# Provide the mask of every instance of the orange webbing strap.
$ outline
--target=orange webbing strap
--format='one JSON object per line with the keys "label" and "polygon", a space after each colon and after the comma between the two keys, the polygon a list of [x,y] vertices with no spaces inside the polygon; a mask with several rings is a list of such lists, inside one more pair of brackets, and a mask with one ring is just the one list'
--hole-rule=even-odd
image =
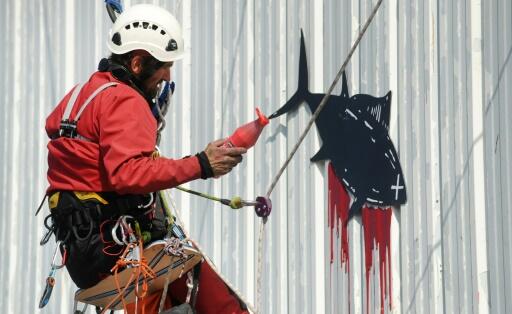
{"label": "orange webbing strap", "polygon": [[[127,312],[127,305],[124,296],[125,292],[129,286],[133,283],[135,284],[135,293],[137,300],[140,300],[142,304],[142,314],[144,314],[144,297],[146,296],[148,288],[147,281],[148,278],[154,278],[157,276],[148,265],[146,260],[143,255],[143,242],[140,238],[137,243],[130,243],[125,249],[123,253],[117,261],[115,266],[110,270],[114,272],[114,279],[117,287],[118,295],[108,303],[101,313],[105,313],[114,303],[120,299],[123,305],[124,311]],[[118,272],[129,266],[131,266],[133,270],[129,279],[122,289],[118,278]],[[127,254],[138,247],[140,256],[139,260],[135,260],[127,259]],[[142,276],[142,291],[139,291],[139,281]],[[137,308],[135,308],[135,312],[137,313]]]}

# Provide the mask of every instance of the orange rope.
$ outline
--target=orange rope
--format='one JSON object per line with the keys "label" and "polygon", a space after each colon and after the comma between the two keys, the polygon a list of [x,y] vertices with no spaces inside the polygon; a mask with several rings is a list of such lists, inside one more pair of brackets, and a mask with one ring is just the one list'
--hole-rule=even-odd
{"label": "orange rope", "polygon": [[[125,312],[127,312],[127,305],[124,296],[125,292],[129,286],[133,283],[135,284],[135,294],[137,301],[141,299],[142,307],[142,314],[145,314],[144,303],[144,299],[147,293],[148,288],[147,279],[156,277],[156,275],[148,265],[146,260],[143,256],[143,242],[140,238],[137,243],[130,243],[126,248],[112,269],[110,270],[114,272],[114,277],[118,294],[115,298],[111,300],[101,313],[103,314],[107,310],[120,298]],[[120,271],[130,266],[134,269],[126,285],[122,289],[119,282],[118,273]],[[140,256],[140,260],[128,260],[126,257],[128,253],[139,246]],[[139,281],[142,276],[142,293],[139,293]],[[137,313],[137,306],[134,311]]]}
{"label": "orange rope", "polygon": [[[106,220],[102,223],[101,223],[99,232],[101,240],[104,245],[104,247],[102,251],[105,255],[112,256],[117,256],[121,255],[122,252],[123,254],[123,247],[118,245],[113,241],[107,241],[104,239],[103,232],[103,228],[105,224],[110,222],[113,220]],[[110,252],[111,248],[112,249],[116,247],[120,248],[118,252]]]}

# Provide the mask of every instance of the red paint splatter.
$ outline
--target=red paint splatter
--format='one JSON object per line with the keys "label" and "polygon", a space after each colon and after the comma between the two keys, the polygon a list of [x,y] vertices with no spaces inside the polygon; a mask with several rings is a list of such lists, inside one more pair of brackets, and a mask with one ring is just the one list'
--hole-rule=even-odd
{"label": "red paint splatter", "polygon": [[384,313],[384,301],[389,295],[389,308],[392,309],[392,295],[391,256],[391,252],[390,229],[392,213],[391,208],[384,209],[378,208],[372,208],[364,207],[362,211],[362,222],[364,230],[366,278],[366,299],[367,309],[369,313],[369,276],[373,263],[372,254],[374,249],[378,249],[379,262],[380,284],[381,313]]}
{"label": "red paint splatter", "polygon": [[[391,208],[382,209],[364,207],[362,211],[362,222],[364,231],[365,261],[366,291],[366,304],[367,312],[369,312],[369,277],[373,264],[372,253],[377,248],[379,259],[380,281],[381,313],[384,313],[384,302],[387,297],[389,301],[389,308],[392,309],[392,283],[390,253],[391,252],[390,229],[392,213]],[[345,224],[348,218],[349,207],[351,199],[345,188],[336,176],[334,168],[330,162],[328,168],[328,187],[329,191],[328,200],[328,225],[330,229],[330,259],[331,265],[334,261],[334,231],[336,228],[336,234],[339,240],[341,228],[341,238],[340,259],[342,266],[345,266],[345,272],[350,274],[349,250],[348,231]],[[350,301],[350,280],[348,286],[348,298]]]}
{"label": "red paint splatter", "polygon": [[[334,241],[333,234],[335,228],[338,239],[340,234],[340,224],[341,226],[341,241],[340,258],[342,266],[345,265],[345,273],[350,274],[349,252],[348,235],[348,231],[346,227],[346,222],[348,218],[348,214],[350,202],[350,197],[336,176],[334,168],[330,162],[328,168],[328,186],[329,190],[328,203],[328,225],[330,229],[330,262],[333,263],[334,259]],[[346,276],[348,277],[348,313],[350,313],[350,276]]]}
{"label": "red paint splatter", "polygon": [[334,229],[336,229],[336,233],[339,238],[341,224],[342,226],[340,259],[342,264],[346,264],[346,272],[349,272],[349,256],[348,235],[347,228],[345,228],[345,223],[348,218],[348,212],[350,201],[350,197],[346,191],[345,188],[340,182],[336,176],[334,168],[330,162],[328,168],[328,185],[329,189],[328,204],[328,225],[331,230],[330,235],[331,253],[330,262],[333,263],[334,259],[334,241],[333,237]]}

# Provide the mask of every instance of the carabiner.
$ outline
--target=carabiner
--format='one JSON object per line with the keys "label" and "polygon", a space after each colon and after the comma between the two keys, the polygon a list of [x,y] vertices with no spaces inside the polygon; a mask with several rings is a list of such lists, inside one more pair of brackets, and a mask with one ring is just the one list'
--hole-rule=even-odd
{"label": "carabiner", "polygon": [[53,227],[52,229],[48,229],[46,233],[45,233],[41,239],[39,244],[42,246],[46,244],[49,240],[51,236],[54,232],[54,231]]}
{"label": "carabiner", "polygon": [[147,204],[139,205],[138,207],[139,209],[143,208],[146,209],[144,208],[149,208],[153,203],[155,199],[154,195],[152,194],[154,193],[149,193],[150,198],[149,199],[148,203]]}
{"label": "carabiner", "polygon": [[[55,269],[60,269],[65,266],[67,258],[67,249],[65,245],[66,244],[62,244],[62,241],[57,241],[57,245],[53,256],[51,264],[51,268],[57,270]],[[56,263],[57,256],[60,250],[60,246],[63,245],[63,252],[62,256],[61,263],[62,264],[58,265]]]}
{"label": "carabiner", "polygon": [[73,314],[85,314],[89,304],[85,303],[84,304],[83,308],[81,309],[82,310],[78,309],[78,300],[76,298],[76,293],[75,296],[73,307]]}
{"label": "carabiner", "polygon": [[[133,217],[128,215],[123,215],[125,216],[120,216],[111,231],[112,238],[115,243],[121,246],[130,244],[136,240],[131,237],[128,240],[127,235],[129,236],[134,233],[133,232],[128,222],[127,223],[127,219],[133,219]],[[117,235],[117,230],[120,229],[121,241]]]}

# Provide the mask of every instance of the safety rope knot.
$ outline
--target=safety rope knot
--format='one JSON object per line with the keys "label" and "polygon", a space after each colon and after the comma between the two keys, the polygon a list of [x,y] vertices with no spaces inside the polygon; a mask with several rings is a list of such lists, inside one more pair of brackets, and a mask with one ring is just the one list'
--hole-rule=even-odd
{"label": "safety rope knot", "polygon": [[[148,287],[148,280],[156,278],[156,274],[148,264],[146,259],[143,255],[143,242],[141,238],[137,242],[133,242],[128,244],[114,266],[112,267],[111,272],[113,272],[118,294],[115,298],[111,300],[102,313],[106,311],[110,306],[120,298],[124,308],[125,312],[127,311],[125,297],[126,290],[133,284],[135,285],[135,294],[138,300],[144,301],[143,298],[147,295]],[[120,285],[118,272],[131,267],[133,269],[129,279],[126,283],[124,287]],[[144,313],[144,304],[142,307],[142,313]],[[138,289],[140,285],[142,289]]]}
{"label": "safety rope knot", "polygon": [[166,238],[165,241],[166,243],[164,249],[163,249],[166,254],[169,255],[181,257],[187,257],[187,255],[183,249],[182,241],[176,237]]}

